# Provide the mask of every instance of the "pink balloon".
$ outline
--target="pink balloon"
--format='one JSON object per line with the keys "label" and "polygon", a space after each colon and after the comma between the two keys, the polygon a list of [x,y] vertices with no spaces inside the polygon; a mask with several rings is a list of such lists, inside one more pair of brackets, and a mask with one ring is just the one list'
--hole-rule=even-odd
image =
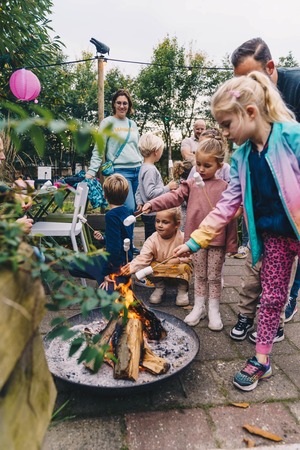
{"label": "pink balloon", "polygon": [[35,74],[29,70],[24,69],[20,69],[15,71],[10,78],[9,82],[10,88],[15,97],[21,100],[26,101],[30,101],[35,99],[39,94],[41,90],[41,86],[39,80]]}

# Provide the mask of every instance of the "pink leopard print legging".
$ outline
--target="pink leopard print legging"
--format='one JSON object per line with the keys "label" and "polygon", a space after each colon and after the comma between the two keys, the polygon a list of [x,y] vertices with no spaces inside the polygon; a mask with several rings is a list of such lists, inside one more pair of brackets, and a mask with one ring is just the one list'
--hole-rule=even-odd
{"label": "pink leopard print legging", "polygon": [[194,285],[195,295],[209,299],[220,299],[222,287],[221,288],[222,280],[222,269],[225,257],[225,247],[210,247],[205,249],[201,249],[193,255],[194,270],[195,278]]}
{"label": "pink leopard print legging", "polygon": [[287,299],[289,283],[290,279],[293,262],[296,255],[300,256],[300,242],[294,239],[267,234],[264,237],[264,254],[261,272],[261,279],[262,291],[261,306],[259,310],[257,331],[256,352],[267,355],[271,352],[273,340],[276,334],[280,320],[280,313]]}

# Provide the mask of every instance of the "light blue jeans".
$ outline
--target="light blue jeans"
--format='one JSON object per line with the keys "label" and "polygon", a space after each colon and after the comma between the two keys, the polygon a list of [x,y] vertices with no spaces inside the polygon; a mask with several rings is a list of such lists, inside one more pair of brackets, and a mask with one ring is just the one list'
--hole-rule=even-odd
{"label": "light blue jeans", "polygon": [[136,212],[136,206],[135,195],[138,185],[138,179],[140,168],[141,167],[136,167],[138,168],[116,168],[114,173],[118,173],[124,176],[127,180],[129,184],[129,192],[125,202],[125,205],[128,209],[131,215],[135,210]]}

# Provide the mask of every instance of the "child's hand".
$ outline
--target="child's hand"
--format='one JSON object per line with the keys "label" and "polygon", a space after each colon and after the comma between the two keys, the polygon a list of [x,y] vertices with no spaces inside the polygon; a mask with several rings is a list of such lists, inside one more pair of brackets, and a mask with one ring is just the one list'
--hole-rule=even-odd
{"label": "child's hand", "polygon": [[168,185],[168,186],[170,190],[174,190],[178,188],[178,183],[175,181],[173,180],[169,182]]}
{"label": "child's hand", "polygon": [[192,253],[190,249],[186,244],[182,244],[174,249],[174,255],[178,257],[183,256],[183,257],[187,257]]}
{"label": "child's hand", "polygon": [[127,263],[125,266],[121,267],[120,272],[121,275],[124,276],[130,276],[131,274],[130,267],[130,263]]}
{"label": "child's hand", "polygon": [[17,219],[16,222],[21,225],[25,234],[29,234],[33,225],[33,219],[29,218],[26,217],[28,216],[24,216],[24,217]]}
{"label": "child's hand", "polygon": [[150,213],[152,209],[151,203],[147,202],[147,204],[146,202],[142,208],[142,212],[146,213]]}
{"label": "child's hand", "polygon": [[243,213],[243,205],[239,206],[239,207],[235,214],[231,220],[239,218]]}
{"label": "child's hand", "polygon": [[102,233],[100,231],[96,231],[96,229],[93,234],[93,237],[97,240],[102,240],[104,239]]}
{"label": "child's hand", "polygon": [[136,212],[141,213],[142,211],[143,205],[141,204],[139,205],[137,205]]}
{"label": "child's hand", "polygon": [[185,257],[179,257],[179,262],[183,264],[188,264],[192,262],[192,260],[191,256],[187,257],[187,256]]}
{"label": "child's hand", "polygon": [[99,288],[104,290],[108,290],[109,284],[110,283],[114,283],[114,280],[109,277],[109,275],[108,275],[106,276],[105,276],[104,280],[99,286]]}

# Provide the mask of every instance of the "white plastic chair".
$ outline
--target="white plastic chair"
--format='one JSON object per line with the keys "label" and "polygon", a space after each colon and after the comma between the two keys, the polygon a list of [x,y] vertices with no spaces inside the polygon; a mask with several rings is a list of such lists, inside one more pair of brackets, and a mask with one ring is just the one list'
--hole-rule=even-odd
{"label": "white plastic chair", "polygon": [[[84,251],[84,252],[88,253],[88,247],[83,230],[83,224],[78,218],[78,214],[84,215],[87,201],[88,191],[87,183],[82,182],[77,185],[74,201],[74,211],[72,221],[68,223],[56,221],[57,222],[52,222],[48,221],[44,222],[41,221],[33,224],[30,235],[39,235],[47,237],[58,237],[69,236],[72,242],[73,250],[77,252],[79,251],[76,237],[80,235]],[[85,279],[82,279],[82,284],[86,285]]]}

